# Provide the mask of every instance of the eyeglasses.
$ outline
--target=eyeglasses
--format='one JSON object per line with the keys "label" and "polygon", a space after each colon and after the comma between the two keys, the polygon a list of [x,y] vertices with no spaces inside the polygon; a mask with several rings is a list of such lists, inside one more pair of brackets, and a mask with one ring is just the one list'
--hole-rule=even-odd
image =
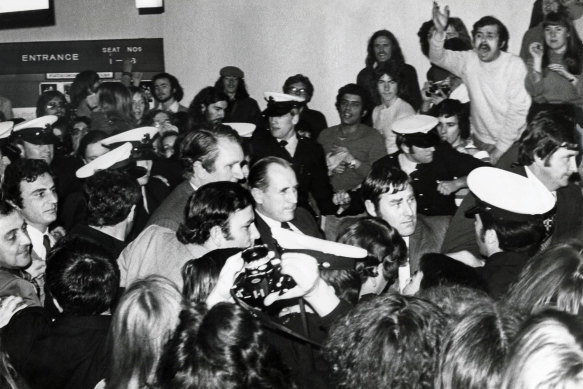
{"label": "eyeglasses", "polygon": [[66,104],[65,103],[61,103],[51,102],[46,105],[46,109],[55,109],[62,108],[62,109],[66,108]]}
{"label": "eyeglasses", "polygon": [[287,90],[288,95],[289,94],[300,95],[304,95],[308,93],[306,88],[300,88],[292,87]]}
{"label": "eyeglasses", "polygon": [[475,34],[475,38],[480,40],[485,39],[489,41],[495,40],[499,35],[494,33],[490,33],[484,34],[479,32]]}

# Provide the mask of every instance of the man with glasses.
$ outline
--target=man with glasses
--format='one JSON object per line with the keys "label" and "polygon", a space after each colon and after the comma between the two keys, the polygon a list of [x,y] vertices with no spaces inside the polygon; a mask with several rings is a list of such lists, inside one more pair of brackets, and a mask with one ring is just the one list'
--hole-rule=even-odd
{"label": "man with glasses", "polygon": [[432,63],[445,69],[462,79],[469,91],[471,99],[471,134],[476,146],[490,153],[492,163],[496,163],[501,156],[519,137],[526,127],[526,116],[532,100],[524,87],[524,81],[527,71],[524,63],[520,58],[507,52],[509,36],[507,29],[499,20],[491,16],[484,17],[475,23],[472,31],[474,50],[457,52],[443,49],[449,16],[448,6],[441,12],[438,5],[434,2],[433,11],[433,19],[435,31],[430,41],[430,51],[429,56]]}
{"label": "man with glasses", "polygon": [[[340,118],[340,124],[323,130],[318,138],[318,142],[324,147],[330,179],[337,198],[358,188],[371,169],[372,163],[387,154],[383,137],[378,131],[360,122],[370,108],[370,103],[367,91],[362,87],[356,84],[347,84],[339,89],[336,100],[336,105]],[[361,205],[360,211],[364,210],[362,200],[358,201],[357,196],[352,196],[351,208]]]}
{"label": "man with glasses", "polygon": [[304,106],[301,108],[299,121],[295,128],[299,135],[316,140],[317,139],[321,131],[329,126],[328,125],[325,116],[319,111],[311,109],[306,105],[311,101],[314,92],[314,88],[309,78],[301,74],[297,74],[288,78],[287,78],[283,86],[283,92],[290,95],[294,95],[303,98],[305,102]]}

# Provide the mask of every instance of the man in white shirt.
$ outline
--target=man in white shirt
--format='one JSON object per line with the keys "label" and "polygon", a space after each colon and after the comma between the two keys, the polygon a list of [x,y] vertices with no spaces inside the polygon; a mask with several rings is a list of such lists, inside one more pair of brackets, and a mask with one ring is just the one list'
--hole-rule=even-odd
{"label": "man in white shirt", "polygon": [[507,29],[499,20],[491,16],[484,17],[475,23],[472,31],[474,51],[453,51],[444,49],[445,35],[449,17],[449,8],[445,7],[445,12],[440,12],[438,4],[434,3],[433,16],[435,31],[430,41],[430,51],[429,56],[432,63],[445,69],[462,79],[469,91],[471,103],[471,131],[476,146],[490,153],[492,162],[496,163],[501,156],[519,137],[526,127],[526,116],[531,103],[531,99],[525,88],[526,66],[519,57],[506,52],[509,36]]}
{"label": "man in white shirt", "polygon": [[5,173],[2,189],[7,200],[13,204],[22,214],[27,224],[26,228],[32,244],[32,253],[33,259],[46,260],[47,253],[56,242],[55,238],[49,231],[49,227],[57,218],[58,198],[52,173],[44,159],[22,159],[8,166]]}

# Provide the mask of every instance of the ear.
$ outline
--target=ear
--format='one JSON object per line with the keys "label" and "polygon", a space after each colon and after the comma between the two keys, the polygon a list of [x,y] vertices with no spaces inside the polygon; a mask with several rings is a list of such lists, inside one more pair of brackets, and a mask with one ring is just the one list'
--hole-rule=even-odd
{"label": "ear", "polygon": [[403,142],[404,143],[401,143],[400,147],[403,152],[407,154],[410,154],[411,152],[411,148],[408,146]]}
{"label": "ear", "polygon": [[201,162],[197,160],[193,164],[193,170],[194,176],[198,177],[199,178],[205,178],[208,173],[208,171],[202,166]]}
{"label": "ear", "polygon": [[376,209],[374,205],[371,200],[365,200],[365,207],[367,212],[370,216],[377,217],[377,214]]}
{"label": "ear", "polygon": [[545,162],[544,161],[544,160],[535,154],[533,155],[534,163],[535,165],[539,167],[543,167]]}
{"label": "ear", "polygon": [[201,104],[201,112],[204,114],[206,112],[207,108],[208,107],[203,104]]}
{"label": "ear", "polygon": [[299,116],[300,111],[296,111],[298,112],[292,116],[292,123],[295,127],[299,121],[300,114]]}
{"label": "ear", "polygon": [[20,151],[20,155],[23,156],[24,156],[25,150],[24,151],[24,146],[22,144],[18,143],[15,144],[15,145]]}
{"label": "ear", "polygon": [[213,226],[210,231],[210,236],[209,238],[215,246],[220,248],[223,247],[226,240],[222,230],[220,226]]}
{"label": "ear", "polygon": [[134,204],[131,209],[128,215],[127,220],[131,222],[134,220],[135,216],[136,204]]}
{"label": "ear", "polygon": [[506,46],[506,41],[502,41],[499,43],[499,47],[501,50],[503,46],[504,47],[505,44]]}
{"label": "ear", "polygon": [[361,114],[361,118],[363,118],[367,115],[368,111],[367,110],[363,110]]}
{"label": "ear", "polygon": [[257,188],[252,188],[251,190],[251,194],[256,204],[261,204],[263,203],[263,192],[261,189]]}

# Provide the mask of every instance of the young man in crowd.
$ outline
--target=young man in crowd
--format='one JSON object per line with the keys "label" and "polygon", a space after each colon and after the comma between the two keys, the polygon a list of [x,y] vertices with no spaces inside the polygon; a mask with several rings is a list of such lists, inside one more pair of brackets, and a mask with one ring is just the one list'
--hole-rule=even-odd
{"label": "young man in crowd", "polygon": [[152,83],[153,95],[156,101],[157,107],[159,109],[175,113],[180,112],[186,112],[187,108],[179,103],[184,96],[184,91],[177,78],[169,73],[158,73],[152,79]]}

